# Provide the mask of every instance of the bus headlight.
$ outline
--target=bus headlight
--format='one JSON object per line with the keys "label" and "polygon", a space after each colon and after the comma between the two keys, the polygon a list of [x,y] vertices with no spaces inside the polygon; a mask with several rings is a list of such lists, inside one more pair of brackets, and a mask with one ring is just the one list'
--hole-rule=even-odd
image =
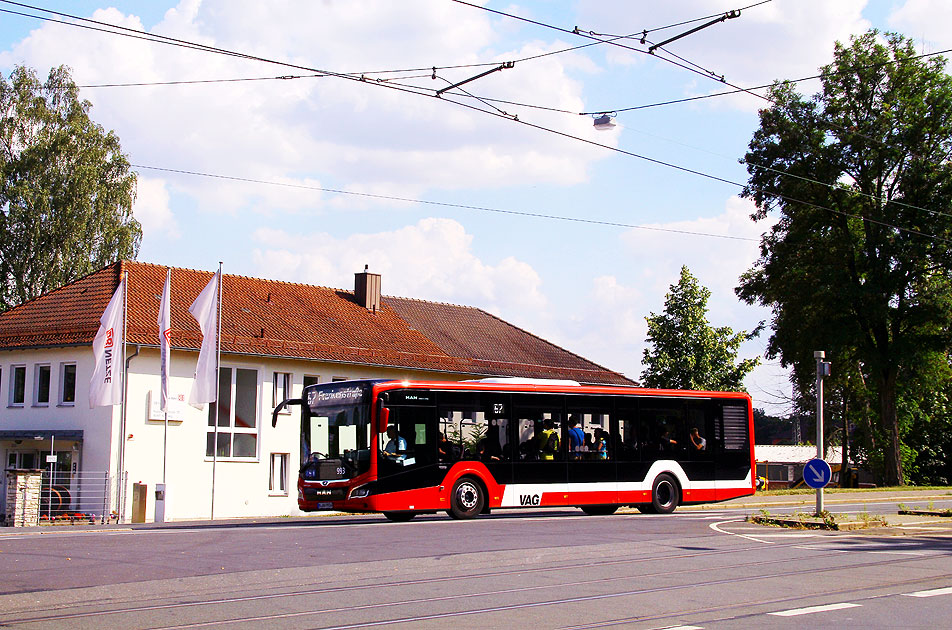
{"label": "bus headlight", "polygon": [[366,498],[370,493],[370,488],[366,486],[362,486],[353,489],[350,494],[350,498]]}

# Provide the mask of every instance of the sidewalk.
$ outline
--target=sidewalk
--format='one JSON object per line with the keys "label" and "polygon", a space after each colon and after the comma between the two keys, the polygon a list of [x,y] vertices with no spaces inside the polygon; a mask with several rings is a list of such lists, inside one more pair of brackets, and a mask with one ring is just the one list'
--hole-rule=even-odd
{"label": "sidewalk", "polygon": [[[947,490],[917,490],[913,488],[887,491],[878,490],[844,491],[824,490],[824,505],[831,506],[847,503],[879,503],[886,502],[903,503],[910,507],[912,503],[923,507],[930,501],[952,501],[952,486]],[[757,509],[773,506],[795,506],[800,505],[815,506],[816,502],[815,490],[805,494],[773,495],[757,494],[720,503],[686,507],[678,509],[708,509],[723,506]]]}

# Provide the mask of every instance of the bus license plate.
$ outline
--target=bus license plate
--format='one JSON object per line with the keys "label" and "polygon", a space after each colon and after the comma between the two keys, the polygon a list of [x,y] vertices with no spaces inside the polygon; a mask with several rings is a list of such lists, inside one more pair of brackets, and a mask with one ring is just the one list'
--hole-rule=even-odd
{"label": "bus license plate", "polygon": [[330,502],[318,502],[317,507],[317,509],[322,510],[329,510],[333,509],[333,504]]}

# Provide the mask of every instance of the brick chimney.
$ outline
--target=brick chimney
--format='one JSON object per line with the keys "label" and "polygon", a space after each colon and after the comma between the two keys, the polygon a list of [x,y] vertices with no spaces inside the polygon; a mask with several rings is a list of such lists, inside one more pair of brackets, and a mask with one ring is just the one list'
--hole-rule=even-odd
{"label": "brick chimney", "polygon": [[365,265],[364,271],[359,273],[355,273],[355,298],[358,304],[373,312],[380,310],[381,290],[381,275],[368,272],[369,266]]}

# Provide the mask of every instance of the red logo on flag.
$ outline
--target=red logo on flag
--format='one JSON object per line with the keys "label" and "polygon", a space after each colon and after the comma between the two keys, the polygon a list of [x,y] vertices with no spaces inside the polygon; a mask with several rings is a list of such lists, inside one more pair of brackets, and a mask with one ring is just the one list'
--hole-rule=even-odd
{"label": "red logo on flag", "polygon": [[167,343],[170,345],[171,332],[171,328],[167,329],[163,332],[163,335]]}
{"label": "red logo on flag", "polygon": [[106,331],[106,337],[105,348],[111,348],[113,345],[113,340],[114,332],[113,334],[114,329],[111,328]]}

